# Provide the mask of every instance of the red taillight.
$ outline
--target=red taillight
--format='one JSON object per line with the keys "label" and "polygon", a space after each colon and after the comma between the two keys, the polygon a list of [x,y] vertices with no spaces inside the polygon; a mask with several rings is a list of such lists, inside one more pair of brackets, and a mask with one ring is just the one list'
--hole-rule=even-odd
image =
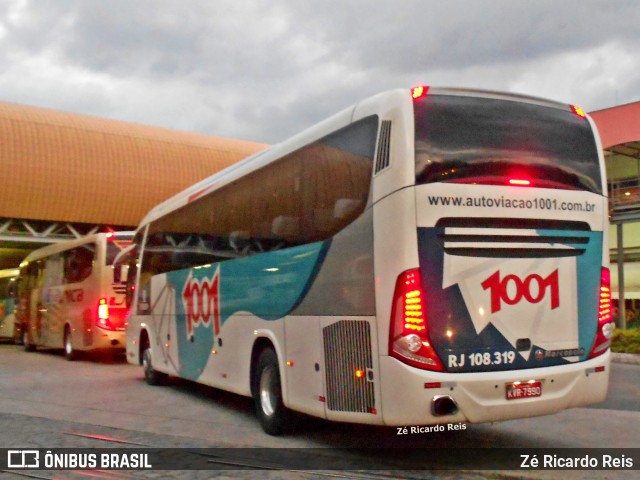
{"label": "red taillight", "polygon": [[610,283],[610,273],[609,269],[603,267],[601,271],[601,278],[599,295],[598,316],[598,322],[595,340],[590,352],[588,358],[594,358],[606,352],[610,345],[614,327],[612,320],[612,309]]}
{"label": "red taillight", "polygon": [[413,99],[416,100],[423,97],[427,95],[429,87],[425,86],[416,86],[411,89],[411,94]]}
{"label": "red taillight", "polygon": [[390,342],[389,349],[390,355],[406,363],[423,369],[443,371],[443,366],[431,344],[428,332],[428,327],[425,309],[425,297],[422,287],[419,269],[414,269],[401,273],[397,280],[394,295],[394,300],[391,315]]}
{"label": "red taillight", "polygon": [[111,330],[115,330],[114,326],[111,323],[109,317],[109,309],[106,298],[100,298],[97,310],[97,323],[98,327],[105,329]]}
{"label": "red taillight", "polygon": [[109,231],[109,232],[106,233],[105,236],[107,239],[111,239],[115,236],[114,232]]}
{"label": "red taillight", "polygon": [[98,318],[102,320],[108,320],[109,316],[109,311],[107,302],[106,298],[102,298],[99,300],[98,311]]}
{"label": "red taillight", "polygon": [[610,283],[610,273],[609,269],[603,267],[601,273],[601,280],[599,300],[599,304],[598,319],[599,323],[608,323],[612,321],[612,311]]}

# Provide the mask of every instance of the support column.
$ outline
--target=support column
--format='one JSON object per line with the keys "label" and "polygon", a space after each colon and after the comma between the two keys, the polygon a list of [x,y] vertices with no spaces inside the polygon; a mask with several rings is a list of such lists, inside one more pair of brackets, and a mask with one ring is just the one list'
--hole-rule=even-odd
{"label": "support column", "polygon": [[624,263],[623,240],[623,223],[619,223],[616,225],[617,229],[617,255],[618,277],[618,311],[619,315],[617,323],[619,328],[626,329],[626,311],[625,304],[624,281]]}

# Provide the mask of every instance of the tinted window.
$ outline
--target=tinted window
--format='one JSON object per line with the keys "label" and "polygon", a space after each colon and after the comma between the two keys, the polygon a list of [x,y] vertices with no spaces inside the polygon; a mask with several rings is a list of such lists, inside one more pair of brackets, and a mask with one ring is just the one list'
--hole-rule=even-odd
{"label": "tinted window", "polygon": [[491,184],[504,184],[504,179],[516,175],[538,180],[537,186],[556,188],[580,189],[602,194],[601,179],[597,147],[588,121],[569,111],[514,101],[484,98],[438,95],[427,96],[415,104],[416,148],[416,183],[452,181]]}
{"label": "tinted window", "polygon": [[[76,247],[63,253],[64,259],[64,275],[65,283],[75,283],[83,281],[90,276],[93,268],[93,264],[95,256],[95,244],[88,244],[82,246]],[[47,260],[47,269],[50,268],[49,262],[52,257]]]}
{"label": "tinted window", "polygon": [[158,220],[150,225],[143,261],[143,272],[157,273],[220,261],[328,239],[354,220],[361,214],[367,204],[378,123],[377,117],[369,117],[298,150]]}

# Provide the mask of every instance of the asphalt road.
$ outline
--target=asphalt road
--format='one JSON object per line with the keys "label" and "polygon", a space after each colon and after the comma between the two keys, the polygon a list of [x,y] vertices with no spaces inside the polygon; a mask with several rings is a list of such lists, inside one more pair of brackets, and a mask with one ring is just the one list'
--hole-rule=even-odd
{"label": "asphalt road", "polygon": [[[0,344],[0,447],[43,448],[126,446],[198,448],[206,447],[325,448],[333,460],[338,460],[342,448],[384,448],[389,455],[369,458],[377,476],[400,478],[495,478],[495,472],[391,472],[384,469],[385,462],[402,463],[399,453],[408,449],[418,452],[434,448],[624,448],[640,447],[640,365],[612,363],[610,391],[605,403],[587,408],[569,410],[550,416],[479,425],[466,425],[465,431],[435,432],[398,435],[397,429],[311,421],[302,422],[300,428],[289,436],[275,438],[264,434],[255,420],[250,399],[176,379],[166,386],[150,387],[143,381],[141,368],[124,363],[124,359],[88,358],[69,363],[56,351],[25,352],[18,346]],[[232,478],[315,478],[318,474],[294,472],[233,471],[215,474]],[[566,480],[582,478],[629,478],[629,472],[593,471],[564,471],[561,476]],[[558,478],[558,471],[512,472],[518,478]],[[160,478],[211,478],[206,472],[165,472]],[[156,478],[152,472],[129,477],[119,470],[117,478]],[[87,478],[76,472],[62,478]],[[340,478],[360,478],[352,474],[339,473]],[[41,478],[60,478],[39,472]]]}
{"label": "asphalt road", "polygon": [[[640,362],[637,364],[613,363],[613,368],[610,376],[609,393],[605,402],[601,404],[593,406],[589,408],[640,412]],[[640,440],[637,445],[640,446]]]}

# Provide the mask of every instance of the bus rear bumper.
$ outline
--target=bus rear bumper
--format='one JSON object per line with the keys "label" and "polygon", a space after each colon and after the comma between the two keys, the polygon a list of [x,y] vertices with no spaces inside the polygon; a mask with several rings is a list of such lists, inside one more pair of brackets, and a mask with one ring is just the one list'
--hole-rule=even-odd
{"label": "bus rear bumper", "polygon": [[[457,422],[481,423],[552,414],[570,408],[583,406],[604,401],[607,393],[610,363],[610,353],[584,362],[557,367],[497,372],[459,373],[439,373],[420,370],[406,365],[391,357],[380,357],[381,398],[383,423],[390,426],[439,424]],[[523,392],[507,395],[507,386],[516,382],[539,386],[539,390]],[[433,407],[439,403],[441,408]],[[529,396],[530,392],[537,396]]]}
{"label": "bus rear bumper", "polygon": [[107,349],[124,350],[126,347],[126,337],[124,331],[114,331],[98,329],[98,333],[94,335],[94,342],[92,346],[93,349],[102,349],[109,350]]}

